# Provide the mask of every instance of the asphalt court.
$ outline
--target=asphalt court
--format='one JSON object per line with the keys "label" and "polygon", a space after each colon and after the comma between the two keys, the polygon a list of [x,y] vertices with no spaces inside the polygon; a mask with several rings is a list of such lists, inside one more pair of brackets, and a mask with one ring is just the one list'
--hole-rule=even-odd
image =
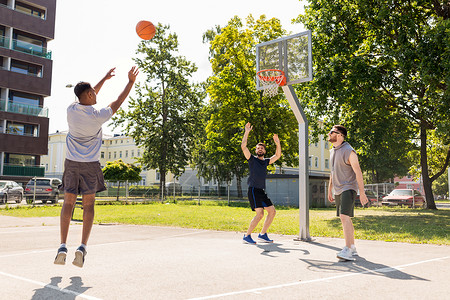
{"label": "asphalt court", "polygon": [[54,265],[53,261],[59,242],[59,231],[58,218],[47,218],[25,219],[0,216],[0,278],[2,285],[1,299],[342,299],[350,296],[355,299],[448,299],[450,271],[450,246],[425,245],[358,240],[357,247],[360,255],[355,262],[340,262],[335,256],[344,243],[342,239],[328,238],[316,238],[310,243],[295,241],[293,236],[269,235],[276,241],[272,244],[244,245],[241,241],[243,233],[200,230],[180,228],[107,224],[94,226],[88,246],[85,266],[81,269],[71,265],[81,234],[81,224],[72,223],[69,234],[67,262],[65,266]]}

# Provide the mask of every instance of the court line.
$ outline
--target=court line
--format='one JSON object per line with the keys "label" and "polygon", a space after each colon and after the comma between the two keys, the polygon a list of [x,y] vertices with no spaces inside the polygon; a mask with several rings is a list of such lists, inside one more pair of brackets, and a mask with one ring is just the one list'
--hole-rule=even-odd
{"label": "court line", "polygon": [[58,286],[47,284],[39,281],[33,280],[23,277],[7,273],[0,271],[0,275],[1,275],[15,279],[16,279],[30,283],[43,287],[48,288],[64,293],[73,295],[84,299],[95,300],[101,300],[101,298],[99,298],[87,295],[63,288],[59,288]]}
{"label": "court line", "polygon": [[316,279],[304,281],[282,284],[271,286],[257,288],[239,291],[213,295],[206,296],[194,298],[189,298],[189,300],[193,300],[210,299],[236,295],[250,293],[257,293],[266,290],[288,287],[326,281],[345,277],[354,276],[371,273],[377,273],[381,272],[385,273],[390,272],[397,271],[403,268],[420,264],[436,261],[448,259],[450,258],[450,255],[445,257],[437,258],[421,261],[415,262],[394,267],[386,267],[373,270],[368,270],[360,272],[344,274],[330,277]]}
{"label": "court line", "polygon": [[[89,245],[89,247],[106,246],[118,244],[129,243],[143,241],[153,240],[155,239],[160,240],[164,240],[192,235],[204,233],[200,231],[198,232],[193,232],[175,235],[170,236],[160,237],[142,239],[123,241],[111,242],[99,244],[95,244]],[[51,248],[53,249],[37,250],[27,252],[19,253],[12,254],[0,255],[0,259],[2,258],[11,257],[34,254],[50,252],[56,252],[57,248]]]}

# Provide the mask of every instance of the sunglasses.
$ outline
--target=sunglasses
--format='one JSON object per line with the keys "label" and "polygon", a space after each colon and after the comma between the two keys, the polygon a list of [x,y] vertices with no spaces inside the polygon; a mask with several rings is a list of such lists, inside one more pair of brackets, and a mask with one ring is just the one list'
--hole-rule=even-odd
{"label": "sunglasses", "polygon": [[331,134],[335,133],[336,134],[340,134],[340,132],[331,130],[329,133]]}

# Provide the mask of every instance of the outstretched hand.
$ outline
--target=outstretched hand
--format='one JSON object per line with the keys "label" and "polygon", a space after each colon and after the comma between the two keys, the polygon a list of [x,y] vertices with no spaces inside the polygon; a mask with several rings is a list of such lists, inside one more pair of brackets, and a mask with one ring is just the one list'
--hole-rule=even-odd
{"label": "outstretched hand", "polygon": [[280,142],[279,138],[277,134],[274,134],[273,139],[276,144],[279,144]]}
{"label": "outstretched hand", "polygon": [[252,129],[252,127],[250,123],[248,122],[245,126],[245,130],[246,132],[250,132]]}
{"label": "outstretched hand", "polygon": [[129,81],[134,83],[138,74],[139,74],[139,71],[137,67],[133,66],[129,72],[128,71],[128,75]]}
{"label": "outstretched hand", "polygon": [[111,69],[110,69],[105,76],[105,79],[109,79],[113,77],[114,76],[116,75],[114,73],[116,68],[115,67]]}

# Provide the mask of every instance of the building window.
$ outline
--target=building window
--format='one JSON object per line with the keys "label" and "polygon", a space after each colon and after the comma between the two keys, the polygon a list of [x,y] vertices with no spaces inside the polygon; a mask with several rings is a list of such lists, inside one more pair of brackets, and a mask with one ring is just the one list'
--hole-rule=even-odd
{"label": "building window", "polygon": [[121,144],[123,144],[123,140],[121,140]]}
{"label": "building window", "polygon": [[125,157],[128,157],[128,150],[126,150],[125,153]]}
{"label": "building window", "polygon": [[114,154],[114,160],[117,156],[116,152],[115,151]]}
{"label": "building window", "polygon": [[104,158],[105,154],[102,150],[101,154],[101,158]]}
{"label": "building window", "polygon": [[40,66],[16,60],[12,59],[14,60],[11,60],[11,71],[14,72],[38,77],[42,77],[42,67]]}
{"label": "building window", "polygon": [[22,52],[40,56],[45,56],[46,49],[44,49],[44,43],[43,41],[33,37],[20,33],[14,32],[13,35],[13,49]]}
{"label": "building window", "polygon": [[108,158],[111,159],[111,152],[108,152]]}
{"label": "building window", "polygon": [[119,158],[122,158],[122,151],[119,151]]}
{"label": "building window", "polygon": [[134,157],[134,150],[131,150],[131,157]]}
{"label": "building window", "polygon": [[329,145],[328,141],[325,141],[325,149],[329,149]]}
{"label": "building window", "polygon": [[312,157],[310,156],[308,162],[310,168],[312,165]]}
{"label": "building window", "polygon": [[137,152],[137,156],[140,157],[140,149],[138,149]]}
{"label": "building window", "polygon": [[325,159],[325,168],[328,169],[329,169],[329,159]]}
{"label": "building window", "polygon": [[9,100],[13,102],[13,103],[29,105],[34,106],[39,106],[40,96],[10,90],[9,95]]}
{"label": "building window", "polygon": [[27,136],[38,137],[38,125],[26,124],[8,121],[7,124],[7,129],[6,133],[10,134]]}
{"label": "building window", "polygon": [[17,154],[5,153],[5,158],[4,162],[11,165],[33,166],[37,165],[36,164],[36,156],[25,155]]}
{"label": "building window", "polygon": [[117,140],[115,140],[115,144],[117,144]]}
{"label": "building window", "polygon": [[159,181],[160,179],[160,173],[158,172],[156,172],[156,180]]}
{"label": "building window", "polygon": [[319,159],[320,158],[316,157],[315,158],[314,166],[317,168],[319,164]]}
{"label": "building window", "polygon": [[15,10],[43,19],[45,19],[45,10],[17,1],[15,3]]}

